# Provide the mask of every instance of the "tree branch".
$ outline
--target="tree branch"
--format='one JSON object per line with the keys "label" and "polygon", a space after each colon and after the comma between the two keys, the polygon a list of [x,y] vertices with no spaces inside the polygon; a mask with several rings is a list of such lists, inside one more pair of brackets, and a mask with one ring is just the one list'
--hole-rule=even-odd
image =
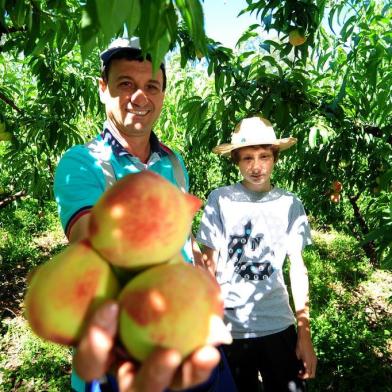
{"label": "tree branch", "polygon": [[0,99],[10,106],[21,115],[24,114],[22,110],[18,107],[17,107],[15,103],[6,96],[0,91]]}
{"label": "tree branch", "polygon": [[3,208],[14,201],[21,198],[26,195],[26,191],[19,191],[13,195],[5,197],[4,199],[0,200],[0,208]]}

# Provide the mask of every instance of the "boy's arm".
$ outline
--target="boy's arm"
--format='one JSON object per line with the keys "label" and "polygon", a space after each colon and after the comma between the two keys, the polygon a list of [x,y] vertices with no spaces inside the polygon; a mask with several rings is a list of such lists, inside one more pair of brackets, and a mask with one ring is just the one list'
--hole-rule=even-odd
{"label": "boy's arm", "polygon": [[195,258],[195,265],[198,267],[203,269],[207,271],[214,277],[215,277],[216,267],[218,256],[218,251],[215,250],[207,246],[203,245],[199,257]]}
{"label": "boy's arm", "polygon": [[317,358],[313,348],[310,329],[309,304],[309,293],[308,273],[302,257],[301,251],[299,251],[290,255],[290,277],[291,289],[296,313],[298,337],[296,351],[297,357],[302,360],[305,368],[300,376],[305,379],[315,377],[317,362]]}

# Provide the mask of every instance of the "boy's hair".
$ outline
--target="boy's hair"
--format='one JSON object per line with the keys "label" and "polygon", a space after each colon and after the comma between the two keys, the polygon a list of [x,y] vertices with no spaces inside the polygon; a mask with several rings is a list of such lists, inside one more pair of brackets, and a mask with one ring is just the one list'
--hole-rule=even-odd
{"label": "boy's hair", "polygon": [[[279,157],[279,147],[274,145],[268,144],[270,145],[256,145],[248,146],[255,149],[261,147],[272,150],[274,160],[275,164],[278,161]],[[238,164],[240,159],[240,155],[239,151],[244,148],[248,148],[247,147],[243,147],[241,148],[235,149],[231,151],[231,159],[234,164]]]}
{"label": "boy's hair", "polygon": [[[137,61],[142,62],[145,60],[152,62],[151,56],[148,53],[144,59],[141,49],[135,48],[126,48],[126,49],[119,51],[111,56],[109,60],[101,66],[101,77],[107,84],[109,75],[110,67],[113,60],[123,59],[131,61]],[[167,83],[167,79],[166,74],[165,67],[164,63],[160,63],[160,68],[163,74],[163,80],[162,91],[165,91]]]}

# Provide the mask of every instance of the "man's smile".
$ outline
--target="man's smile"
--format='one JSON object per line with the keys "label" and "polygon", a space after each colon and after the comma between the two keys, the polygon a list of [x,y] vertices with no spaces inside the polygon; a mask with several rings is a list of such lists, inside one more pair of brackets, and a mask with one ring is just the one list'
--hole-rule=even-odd
{"label": "man's smile", "polygon": [[127,112],[133,114],[134,114],[138,116],[145,116],[151,111],[150,109],[144,110],[128,109],[127,108]]}

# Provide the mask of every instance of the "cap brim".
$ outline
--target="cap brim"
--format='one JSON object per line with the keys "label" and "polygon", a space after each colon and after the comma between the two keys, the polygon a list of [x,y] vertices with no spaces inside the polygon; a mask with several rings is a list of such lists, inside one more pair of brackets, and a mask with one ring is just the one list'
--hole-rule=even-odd
{"label": "cap brim", "polygon": [[264,141],[262,142],[253,142],[233,144],[227,143],[222,144],[214,147],[212,151],[217,154],[225,156],[229,156],[232,151],[239,148],[251,146],[262,145],[274,145],[278,147],[281,152],[288,149],[297,143],[297,139],[292,137],[288,137],[290,138],[279,139],[270,143]]}
{"label": "cap brim", "polygon": [[114,47],[116,48],[112,48],[108,49],[102,53],[101,53],[100,57],[103,63],[103,64],[107,64],[111,58],[111,57],[120,52],[132,52],[136,54],[134,55],[141,55],[142,52],[140,48],[134,47]]}

